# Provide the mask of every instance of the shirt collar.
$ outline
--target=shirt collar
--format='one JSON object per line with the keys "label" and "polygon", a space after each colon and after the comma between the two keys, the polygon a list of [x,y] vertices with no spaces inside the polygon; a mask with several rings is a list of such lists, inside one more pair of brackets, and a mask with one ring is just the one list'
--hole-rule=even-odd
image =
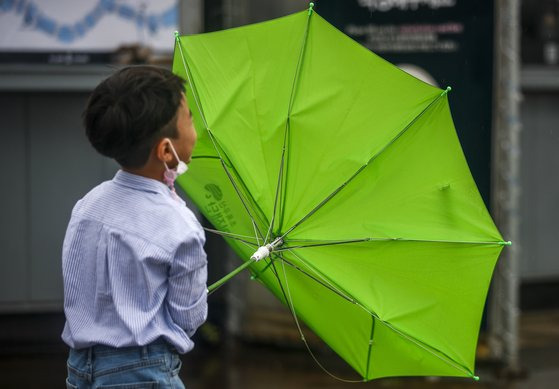
{"label": "shirt collar", "polygon": [[170,189],[163,183],[154,179],[149,178],[127,172],[119,170],[113,179],[113,182],[133,189],[150,192],[159,193],[163,193],[169,195]]}

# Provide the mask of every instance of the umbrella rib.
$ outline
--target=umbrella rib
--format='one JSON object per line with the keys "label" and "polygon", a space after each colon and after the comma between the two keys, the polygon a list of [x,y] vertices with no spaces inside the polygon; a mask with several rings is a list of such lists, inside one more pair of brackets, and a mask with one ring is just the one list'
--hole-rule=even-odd
{"label": "umbrella rib", "polygon": [[251,242],[245,239],[255,239],[255,237],[251,236],[241,235],[223,231],[213,229],[205,227],[203,227],[205,231],[207,231],[220,236],[233,239],[247,244],[258,248],[258,244]]}
{"label": "umbrella rib", "polygon": [[200,155],[194,156],[194,155],[190,158],[195,159],[221,159],[217,156],[212,156]]}
{"label": "umbrella rib", "polygon": [[182,45],[178,33],[175,33],[176,41],[179,51],[185,72],[187,76],[189,84],[191,85],[194,98],[197,107],[200,114],[205,128],[207,131],[209,127],[206,120],[199,98],[196,88],[191,78],[190,74],[190,70],[186,62],[182,48]]}
{"label": "umbrella rib", "polygon": [[370,362],[372,350],[373,341],[375,328],[376,321],[375,317],[371,314],[371,322],[372,320],[371,327],[371,332],[370,334],[368,348],[367,352],[367,356],[366,371],[365,378],[366,380],[369,376],[370,368]]}
{"label": "umbrella rib", "polygon": [[394,143],[421,117],[444,96],[447,94],[450,89],[448,88],[443,91],[436,97],[412,120],[393,138],[380,150],[374,155],[344,182],[297,222],[284,233],[281,237],[283,239],[288,234],[309,218],[334,197],[357,176],[375,159]]}
{"label": "umbrella rib", "polygon": [[[325,241],[321,243],[296,245],[297,246],[282,246],[275,249],[275,251],[283,251],[295,249],[299,249],[316,247],[329,246],[348,244],[366,242],[373,240],[370,238],[365,238],[363,239],[346,240],[334,241]],[[290,241],[285,240],[285,244],[288,244]]]}
{"label": "umbrella rib", "polygon": [[[261,210],[248,189],[240,177],[240,176],[234,167],[230,162],[230,160],[224,150],[223,152],[228,161],[231,166],[230,168],[233,170],[243,188],[246,193],[247,199],[244,198],[235,181],[224,159],[220,156],[219,156],[221,164],[233,187],[236,193],[244,207],[250,219],[251,219],[252,225],[255,231],[255,237],[258,243],[259,241],[258,235],[262,241],[264,241],[264,237],[258,226],[256,222],[256,218],[253,216],[252,212],[256,213],[260,212],[259,216],[263,219],[265,224],[266,219]],[[248,204],[249,200],[250,199],[257,209],[251,211]],[[207,129],[209,134],[211,135],[212,141],[215,141],[213,135],[210,129]],[[217,151],[218,144],[216,139],[214,145]]]}
{"label": "umbrella rib", "polygon": [[197,91],[190,74],[190,70],[186,62],[178,34],[176,34],[176,40],[179,51],[185,72],[187,76],[189,84],[191,85],[194,99],[206,130],[209,136],[214,148],[217,153],[223,168],[227,176],[233,185],[234,189],[248,214],[255,230],[255,236],[258,242],[258,234],[263,240],[264,238],[249,208],[239,190],[230,172],[225,163],[217,144],[217,141],[214,136],[207,123],[204,112],[203,112]]}
{"label": "umbrella rib", "polygon": [[270,235],[273,229],[274,224],[275,220],[278,200],[278,196],[280,189],[283,176],[283,169],[285,153],[285,148],[287,133],[288,124],[286,124],[286,128],[284,136],[284,141],[281,159],[277,185],[276,190],[273,210],[271,222],[264,241],[264,244],[267,244]]}
{"label": "umbrella rib", "polygon": [[[265,242],[266,244],[271,233],[272,233],[275,221],[278,202],[280,192],[283,187],[282,183],[284,175],[285,158],[287,141],[290,130],[290,117],[295,96],[295,92],[299,77],[301,67],[306,49],[308,37],[309,28],[312,12],[310,12],[307,17],[306,24],[300,51],[292,84],[288,107],[286,123],[284,133],[284,137],[278,177],[274,202],[273,212],[271,222],[266,237]],[[286,195],[282,195],[282,205]],[[280,212],[281,212],[283,207],[281,207]]]}
{"label": "umbrella rib", "polygon": [[[255,230],[255,236],[258,242],[258,236],[259,234],[261,239],[265,239],[264,238],[256,222],[254,217],[251,212],[248,206],[232,176],[224,161],[220,155],[221,164],[234,188],[234,189],[243,205],[250,219]],[[211,130],[207,129],[209,134],[211,134]],[[211,135],[212,140],[214,135]]]}
{"label": "umbrella rib", "polygon": [[[282,251],[294,249],[300,249],[307,248],[328,246],[350,244],[368,242],[388,242],[392,241],[409,242],[439,243],[460,244],[489,245],[498,245],[502,246],[511,244],[511,241],[470,241],[448,240],[415,239],[399,238],[375,238],[370,237],[364,238],[357,239],[324,241],[318,240],[308,240],[308,242],[317,242],[315,243],[303,244],[295,246],[282,246],[275,249],[275,251]],[[285,243],[288,244],[290,241],[286,239]],[[298,240],[294,240],[291,242],[295,242]],[[298,241],[304,241],[303,239]]]}

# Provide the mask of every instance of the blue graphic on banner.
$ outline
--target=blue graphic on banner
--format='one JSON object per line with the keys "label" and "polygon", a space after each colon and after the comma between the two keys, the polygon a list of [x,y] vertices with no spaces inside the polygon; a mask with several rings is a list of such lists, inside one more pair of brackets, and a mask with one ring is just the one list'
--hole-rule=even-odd
{"label": "blue graphic on banner", "polygon": [[176,25],[178,18],[177,3],[163,12],[146,14],[142,9],[136,9],[129,5],[123,4],[119,4],[114,0],[100,0],[94,8],[79,20],[73,23],[60,23],[50,17],[45,15],[41,10],[35,1],[27,0],[0,0],[0,13],[14,12],[16,14],[21,16],[24,27],[33,28],[48,35],[52,36],[63,43],[71,43],[84,36],[97,25],[97,24],[104,16],[111,15],[116,15],[122,19],[136,24],[138,29],[146,29],[151,34],[156,34],[160,28],[171,27]]}

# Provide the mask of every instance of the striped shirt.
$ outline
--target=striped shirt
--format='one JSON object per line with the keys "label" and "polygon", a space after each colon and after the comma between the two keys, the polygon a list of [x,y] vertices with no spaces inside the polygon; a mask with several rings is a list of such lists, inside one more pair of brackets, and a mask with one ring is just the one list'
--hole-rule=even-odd
{"label": "striped shirt", "polygon": [[190,338],[207,317],[207,262],[203,246],[205,242],[204,232],[194,215],[177,196],[173,197],[169,188],[161,182],[119,170],[113,179],[97,186],[74,206],[64,241],[62,259],[64,290],[64,309],[67,320],[61,338],[71,347],[77,349],[99,344],[117,347],[146,345],[162,337],[182,353],[190,351],[194,345]]}

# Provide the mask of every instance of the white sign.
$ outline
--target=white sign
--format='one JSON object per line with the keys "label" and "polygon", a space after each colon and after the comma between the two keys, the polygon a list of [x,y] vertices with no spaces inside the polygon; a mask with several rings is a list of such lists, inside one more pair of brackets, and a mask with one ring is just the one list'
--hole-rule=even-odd
{"label": "white sign", "polygon": [[454,7],[456,4],[456,0],[358,0],[359,6],[368,8],[371,12],[375,11],[386,12],[393,9],[404,10],[417,10],[421,6],[426,6],[432,9],[436,9],[446,7]]}
{"label": "white sign", "polygon": [[139,44],[150,47],[156,51],[172,51],[174,46],[174,31],[178,29],[178,0],[5,0],[0,2],[0,51],[36,52],[69,51],[98,52],[111,52],[123,45]]}

